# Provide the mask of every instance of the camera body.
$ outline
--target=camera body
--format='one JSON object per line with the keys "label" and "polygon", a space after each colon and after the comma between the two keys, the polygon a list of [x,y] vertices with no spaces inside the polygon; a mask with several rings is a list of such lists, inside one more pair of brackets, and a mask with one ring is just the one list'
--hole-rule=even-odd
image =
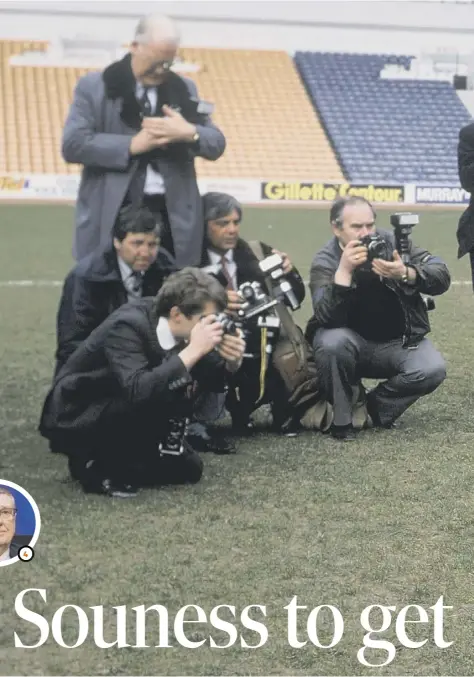
{"label": "camera body", "polygon": [[168,422],[168,429],[165,439],[158,445],[160,455],[169,456],[181,456],[187,451],[184,440],[186,436],[189,423],[189,419],[185,417],[180,418],[170,418]]}
{"label": "camera body", "polygon": [[278,317],[272,313],[268,312],[276,305],[278,301],[269,297],[263,290],[261,284],[257,281],[252,282],[244,282],[239,286],[238,291],[244,300],[241,307],[236,314],[236,319],[224,312],[218,314],[216,318],[221,324],[225,333],[236,335],[238,329],[244,328],[252,319],[256,318],[256,326],[277,329],[280,325],[280,321]]}
{"label": "camera body", "polygon": [[367,247],[368,254],[367,257],[367,264],[369,264],[375,259],[382,259],[388,261],[392,258],[389,246],[385,239],[381,235],[373,233],[375,234],[369,234],[360,239],[361,244]]}
{"label": "camera body", "polygon": [[299,309],[300,305],[293,290],[292,286],[283,270],[283,258],[278,254],[274,254],[267,257],[259,262],[259,268],[264,275],[269,278],[278,301],[285,303],[293,311]]}

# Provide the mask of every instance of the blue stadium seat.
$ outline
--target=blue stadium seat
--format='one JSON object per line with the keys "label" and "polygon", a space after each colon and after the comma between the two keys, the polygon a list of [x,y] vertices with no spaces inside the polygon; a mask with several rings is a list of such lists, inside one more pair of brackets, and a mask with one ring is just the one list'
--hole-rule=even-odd
{"label": "blue stadium seat", "polygon": [[380,78],[380,72],[386,64],[398,64],[408,70],[413,57],[401,55],[296,52],[295,65],[327,132],[348,180],[356,182],[371,180],[388,182],[433,181],[457,184],[457,146],[459,129],[471,121],[471,117],[450,83],[438,81],[400,80],[385,80]]}

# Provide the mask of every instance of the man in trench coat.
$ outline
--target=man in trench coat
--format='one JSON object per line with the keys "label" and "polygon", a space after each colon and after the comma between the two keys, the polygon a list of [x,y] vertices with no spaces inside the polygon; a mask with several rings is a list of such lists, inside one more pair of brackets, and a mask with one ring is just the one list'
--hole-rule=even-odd
{"label": "man in trench coat", "polygon": [[138,24],[130,51],[123,59],[110,65],[102,72],[90,72],[78,81],[63,132],[62,151],[65,161],[83,166],[76,208],[73,256],[79,260],[110,240],[111,230],[122,205],[130,203],[136,205],[145,204],[154,213],[159,213],[165,224],[162,245],[173,255],[179,267],[199,264],[203,232],[202,210],[194,163],[196,155],[215,162],[223,153],[226,145],[224,134],[212,123],[209,113],[212,107],[199,99],[195,83],[170,71],[178,47],[179,37],[174,23],[166,17],[152,15],[142,19]]}

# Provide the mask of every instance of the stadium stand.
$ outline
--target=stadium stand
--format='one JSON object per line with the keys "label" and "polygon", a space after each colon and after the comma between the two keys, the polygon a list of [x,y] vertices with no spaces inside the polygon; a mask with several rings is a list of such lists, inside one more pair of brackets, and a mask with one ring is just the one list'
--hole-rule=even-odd
{"label": "stadium stand", "polygon": [[458,184],[456,153],[459,129],[470,120],[470,115],[449,82],[421,80],[389,80],[380,78],[380,72],[386,64],[400,64],[408,71],[412,57],[407,56],[297,52],[294,57],[297,69],[316,108],[347,178],[352,181],[408,182],[413,181],[439,182]]}
{"label": "stadium stand", "polygon": [[77,78],[87,71],[83,69],[18,66],[10,66],[9,58],[24,51],[44,51],[48,45],[43,42],[30,42],[0,41],[0,171],[64,174],[78,172],[78,167],[65,164],[60,154],[60,142],[63,124]]}
{"label": "stadium stand", "polygon": [[[303,87],[291,57],[285,52],[206,49],[182,49],[180,55],[185,62],[199,65],[200,71],[190,74],[197,83],[201,96],[216,103],[215,121],[225,131],[228,142],[226,153],[217,164],[197,159],[198,176],[209,178],[232,178],[296,180],[313,179],[340,180],[344,178],[329,142]],[[46,50],[47,43],[0,41],[0,172],[76,173],[80,167],[67,165],[60,156],[60,143],[62,128],[76,81],[87,70],[77,68],[20,66],[8,64],[11,56],[27,50]]]}
{"label": "stadium stand", "polygon": [[343,175],[324,131],[303,88],[291,57],[286,52],[272,51],[201,49],[183,49],[179,51],[185,61],[201,65],[201,70],[193,75],[202,96],[216,103],[215,121],[225,131],[228,141],[226,153],[216,164],[199,161],[198,170],[202,176],[216,177],[294,180],[314,179],[343,180]]}

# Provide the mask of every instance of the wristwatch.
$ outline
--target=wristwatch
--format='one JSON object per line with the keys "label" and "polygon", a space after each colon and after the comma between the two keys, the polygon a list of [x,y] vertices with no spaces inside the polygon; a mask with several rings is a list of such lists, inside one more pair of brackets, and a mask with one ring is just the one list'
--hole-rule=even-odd
{"label": "wristwatch", "polygon": [[200,138],[200,136],[199,132],[196,131],[192,138],[193,142],[198,142]]}
{"label": "wristwatch", "polygon": [[409,271],[411,267],[407,265],[406,264],[405,270],[405,274],[402,276],[401,281],[406,284],[410,284],[411,282],[408,277]]}

